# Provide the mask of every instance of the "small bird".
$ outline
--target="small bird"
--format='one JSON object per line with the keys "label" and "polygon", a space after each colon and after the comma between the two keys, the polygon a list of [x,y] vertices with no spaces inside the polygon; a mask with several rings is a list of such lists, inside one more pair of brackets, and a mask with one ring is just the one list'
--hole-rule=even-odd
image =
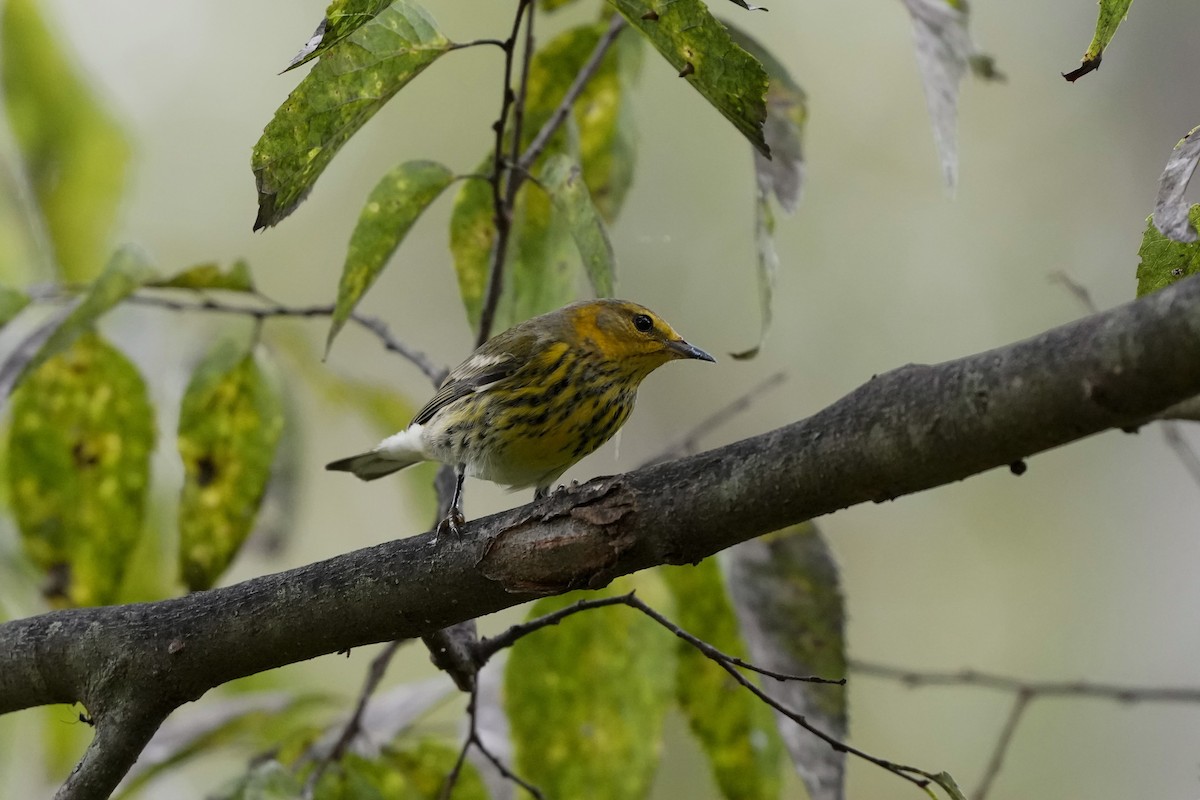
{"label": "small bird", "polygon": [[325,469],[350,472],[368,482],[422,461],[435,461],[455,467],[456,485],[448,516],[441,524],[456,532],[463,521],[461,498],[464,476],[477,477],[516,489],[535,487],[535,499],[542,498],[564,471],[608,440],[629,418],[640,382],[660,365],[681,358],[715,361],[712,356],[687,342],[654,312],[634,302],[611,299],[578,302],[522,322],[485,342],[447,376],[431,400],[418,412],[407,428],[383,440],[371,451],[329,463]]}

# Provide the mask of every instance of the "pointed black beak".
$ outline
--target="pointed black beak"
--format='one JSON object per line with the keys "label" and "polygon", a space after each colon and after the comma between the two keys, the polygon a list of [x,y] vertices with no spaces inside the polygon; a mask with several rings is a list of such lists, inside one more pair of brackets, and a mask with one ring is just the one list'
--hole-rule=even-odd
{"label": "pointed black beak", "polygon": [[711,362],[715,362],[715,358],[706,352],[692,345],[681,339],[667,342],[668,348],[682,358],[687,358],[701,360]]}

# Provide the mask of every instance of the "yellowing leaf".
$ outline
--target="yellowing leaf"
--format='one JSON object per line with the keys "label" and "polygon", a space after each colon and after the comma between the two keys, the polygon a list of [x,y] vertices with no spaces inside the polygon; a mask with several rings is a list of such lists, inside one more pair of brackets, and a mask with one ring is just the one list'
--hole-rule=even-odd
{"label": "yellowing leaf", "polygon": [[[733,800],[750,800],[778,797],[780,792],[780,759],[782,747],[770,709],[736,682],[726,671],[685,642],[678,641],[676,647],[679,658],[675,691],[682,711],[708,757],[714,777],[724,796]],[[694,566],[664,567],[658,570],[675,601],[674,621],[683,629],[730,655],[747,659],[746,647],[742,641],[723,577],[713,557]]]}
{"label": "yellowing leaf", "polygon": [[221,290],[239,292],[255,292],[255,286],[247,262],[239,259],[226,271],[222,271],[219,265],[215,263],[200,264],[185,270],[165,280],[153,281],[145,285],[157,288],[177,288],[195,290]]}
{"label": "yellowing leaf", "polygon": [[766,156],[770,151],[762,134],[766,116],[765,96],[768,84],[767,74],[756,59],[732,41],[725,27],[712,16],[701,0],[608,0],[631,25],[639,30],[675,69],[685,79]]}
{"label": "yellowing leaf", "polygon": [[278,110],[254,148],[251,165],[257,182],[259,211],[254,230],[274,225],[290,214],[303,199],[337,152],[391,97],[454,45],[439,32],[428,13],[408,0],[397,1],[322,54],[320,60]]}
{"label": "yellowing leaf", "polygon": [[227,341],[213,350],[195,370],[183,398],[179,422],[178,445],[185,472],[179,512],[181,576],[191,590],[210,588],[228,566],[251,530],[264,493],[283,426],[283,413],[278,395],[252,353]]}
{"label": "yellowing leaf", "polygon": [[36,0],[9,0],[4,6],[0,29],[0,67],[9,122],[49,237],[63,278],[70,283],[91,280],[102,268],[124,183],[129,147],[120,129],[101,105],[60,48],[41,17]]}
{"label": "yellowing leaf", "polygon": [[8,448],[7,474],[13,507],[27,554],[48,576],[48,592],[53,602],[72,605],[92,605],[110,603],[116,596],[129,557],[142,534],[144,504],[149,478],[149,457],[155,441],[154,417],[141,376],[124,356],[93,331],[79,336],[67,351],[48,360],[31,372],[14,398]]}
{"label": "yellowing leaf", "polygon": [[[517,642],[506,664],[505,693],[518,773],[542,790],[546,798],[588,798],[592,800],[629,800],[646,796],[659,758],[663,718],[670,695],[674,663],[673,643],[667,632],[634,610],[618,606],[585,611]],[[536,617],[598,593],[590,592],[543,599],[533,604],[530,615]],[[619,581],[602,594],[618,593],[626,582]]]}
{"label": "yellowing leaf", "polygon": [[454,174],[441,164],[430,161],[410,161],[397,166],[381,179],[369,196],[351,238],[339,285],[337,301],[327,339],[326,352],[362,297],[382,271],[388,260],[420,216],[454,179]]}

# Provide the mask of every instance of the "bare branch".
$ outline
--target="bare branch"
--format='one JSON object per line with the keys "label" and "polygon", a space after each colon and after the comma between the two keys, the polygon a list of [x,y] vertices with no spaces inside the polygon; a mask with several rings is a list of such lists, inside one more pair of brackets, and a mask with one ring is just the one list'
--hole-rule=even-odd
{"label": "bare branch", "polygon": [[485,745],[478,733],[478,712],[477,708],[478,686],[471,688],[467,707],[468,717],[468,732],[455,763],[445,780],[439,793],[439,800],[449,800],[460,776],[469,751],[473,746],[486,758],[505,779],[517,784],[537,800],[546,800],[539,789],[513,772]]}
{"label": "bare branch", "polygon": [[1002,769],[1005,756],[1013,738],[1017,727],[1024,713],[1033,698],[1028,692],[1017,692],[1010,710],[978,787],[973,795],[973,800],[984,800],[996,778]]}

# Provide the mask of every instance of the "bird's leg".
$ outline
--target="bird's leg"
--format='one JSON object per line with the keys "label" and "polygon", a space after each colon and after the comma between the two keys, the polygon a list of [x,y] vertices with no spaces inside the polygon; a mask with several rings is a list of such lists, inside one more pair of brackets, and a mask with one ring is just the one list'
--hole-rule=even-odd
{"label": "bird's leg", "polygon": [[460,526],[466,522],[461,507],[463,486],[465,477],[465,465],[460,464],[455,466],[455,487],[447,516],[439,523],[435,532],[435,539],[440,536],[444,528],[448,529],[457,539],[460,535]]}

